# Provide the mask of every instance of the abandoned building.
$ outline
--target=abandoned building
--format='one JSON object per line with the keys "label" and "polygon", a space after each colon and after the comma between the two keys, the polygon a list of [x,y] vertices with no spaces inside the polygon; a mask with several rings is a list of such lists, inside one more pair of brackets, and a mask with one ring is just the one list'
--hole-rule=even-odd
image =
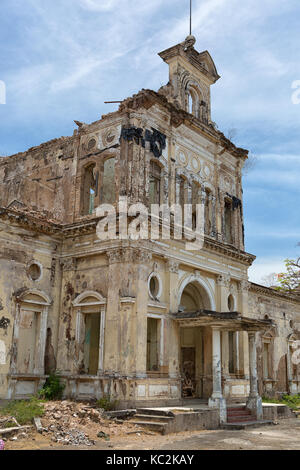
{"label": "abandoned building", "polygon": [[[211,119],[211,86],[220,78],[209,52],[196,52],[194,36],[189,36],[185,41],[158,54],[169,67],[169,82],[158,91],[144,90],[121,102],[118,111],[103,116],[99,121],[89,124],[78,122],[73,136],[59,138],[18,154],[0,159],[0,399],[25,398],[37,392],[51,372],[58,371],[65,383],[65,396],[77,399],[99,398],[107,395],[122,407],[178,405],[190,397],[206,400],[211,408],[218,409],[223,420],[227,402],[244,402],[260,416],[261,395],[272,397],[300,392],[300,369],[292,358],[300,333],[300,298],[248,282],[248,269],[256,259],[244,248],[242,171],[249,152],[237,147],[221,133]],[[141,202],[146,205],[205,202],[205,241],[201,251],[187,251],[184,240],[99,240],[96,231],[98,220],[95,209],[102,203],[116,204],[125,195],[130,203]]]}

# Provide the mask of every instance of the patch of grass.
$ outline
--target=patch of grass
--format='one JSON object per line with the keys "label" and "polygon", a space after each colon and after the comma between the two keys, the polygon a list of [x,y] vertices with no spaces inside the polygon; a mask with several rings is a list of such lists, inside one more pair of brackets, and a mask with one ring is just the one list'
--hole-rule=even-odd
{"label": "patch of grass", "polygon": [[109,396],[105,396],[98,400],[97,403],[97,407],[105,410],[106,411],[112,411],[116,410],[118,403],[118,401],[117,400],[111,401],[110,397]]}
{"label": "patch of grass", "polygon": [[268,398],[263,396],[262,401],[265,403],[269,403],[282,404],[287,406],[293,410],[296,410],[300,408],[300,396],[299,394],[297,395],[284,395],[281,400]]}
{"label": "patch of grass", "polygon": [[279,400],[274,398],[262,397],[263,404],[264,403],[269,403],[278,404],[282,404],[282,401]]}
{"label": "patch of grass", "polygon": [[16,423],[12,421],[7,421],[4,426],[1,426],[5,429],[7,429],[11,428],[16,427]]}
{"label": "patch of grass", "polygon": [[284,395],[282,399],[283,402],[292,409],[295,410],[297,410],[300,406],[300,396],[299,394],[297,395]]}
{"label": "patch of grass", "polygon": [[13,401],[8,404],[0,409],[0,414],[4,416],[11,416],[15,418],[20,425],[24,425],[31,424],[34,417],[42,417],[44,414],[44,410],[42,401],[36,398],[32,398],[31,400],[25,401],[26,400],[18,401]]}
{"label": "patch of grass", "polygon": [[39,392],[39,397],[46,400],[58,400],[62,399],[64,388],[65,390],[65,385],[61,383],[61,381],[60,376],[54,373],[50,375],[46,381],[44,386]]}

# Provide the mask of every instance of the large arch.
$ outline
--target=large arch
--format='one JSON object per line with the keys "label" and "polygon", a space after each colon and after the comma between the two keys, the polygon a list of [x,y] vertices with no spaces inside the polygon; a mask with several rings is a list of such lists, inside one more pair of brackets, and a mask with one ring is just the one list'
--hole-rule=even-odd
{"label": "large arch", "polygon": [[202,309],[214,311],[216,310],[216,307],[213,290],[207,281],[200,276],[193,275],[189,275],[182,280],[179,286],[178,295],[178,306],[180,306],[182,300],[183,294],[189,295],[190,297],[194,297],[194,299],[196,310]]}

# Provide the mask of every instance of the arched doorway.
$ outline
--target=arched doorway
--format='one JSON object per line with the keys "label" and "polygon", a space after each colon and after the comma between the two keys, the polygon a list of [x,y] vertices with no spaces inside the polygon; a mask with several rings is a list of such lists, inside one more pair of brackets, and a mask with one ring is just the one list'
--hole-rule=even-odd
{"label": "arched doorway", "polygon": [[97,376],[102,373],[104,365],[104,345],[105,323],[106,301],[98,292],[90,291],[85,291],[77,297],[73,303],[74,310],[76,311],[76,337],[77,347],[76,362],[77,372],[81,375]]}
{"label": "arched doorway", "polygon": [[[206,339],[205,328],[201,327],[192,326],[190,327],[181,327],[180,332],[181,350],[180,348],[181,358],[182,394],[182,398],[203,398],[204,394],[204,387],[203,380],[205,373],[205,365],[204,360],[206,355]],[[214,302],[209,288],[204,282],[197,278],[191,277],[185,281],[181,287],[179,295],[179,311],[184,312],[195,312],[201,310],[210,310],[214,309]]]}
{"label": "arched doorway", "polygon": [[17,299],[15,321],[14,326],[13,347],[16,352],[11,361],[11,373],[15,374],[33,376],[44,375],[44,363],[46,340],[48,311],[52,302],[46,293],[34,289],[24,291]]}

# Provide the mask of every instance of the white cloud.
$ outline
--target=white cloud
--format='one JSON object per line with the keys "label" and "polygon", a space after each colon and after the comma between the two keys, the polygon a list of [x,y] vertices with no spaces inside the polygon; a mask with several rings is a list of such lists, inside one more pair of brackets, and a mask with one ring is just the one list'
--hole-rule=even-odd
{"label": "white cloud", "polygon": [[108,11],[113,9],[117,7],[122,3],[122,0],[79,0],[82,7],[93,11]]}
{"label": "white cloud", "polygon": [[262,279],[272,273],[278,274],[286,271],[284,261],[283,259],[274,257],[268,257],[264,258],[258,258],[250,268],[248,272],[250,281],[258,284],[262,283]]}

